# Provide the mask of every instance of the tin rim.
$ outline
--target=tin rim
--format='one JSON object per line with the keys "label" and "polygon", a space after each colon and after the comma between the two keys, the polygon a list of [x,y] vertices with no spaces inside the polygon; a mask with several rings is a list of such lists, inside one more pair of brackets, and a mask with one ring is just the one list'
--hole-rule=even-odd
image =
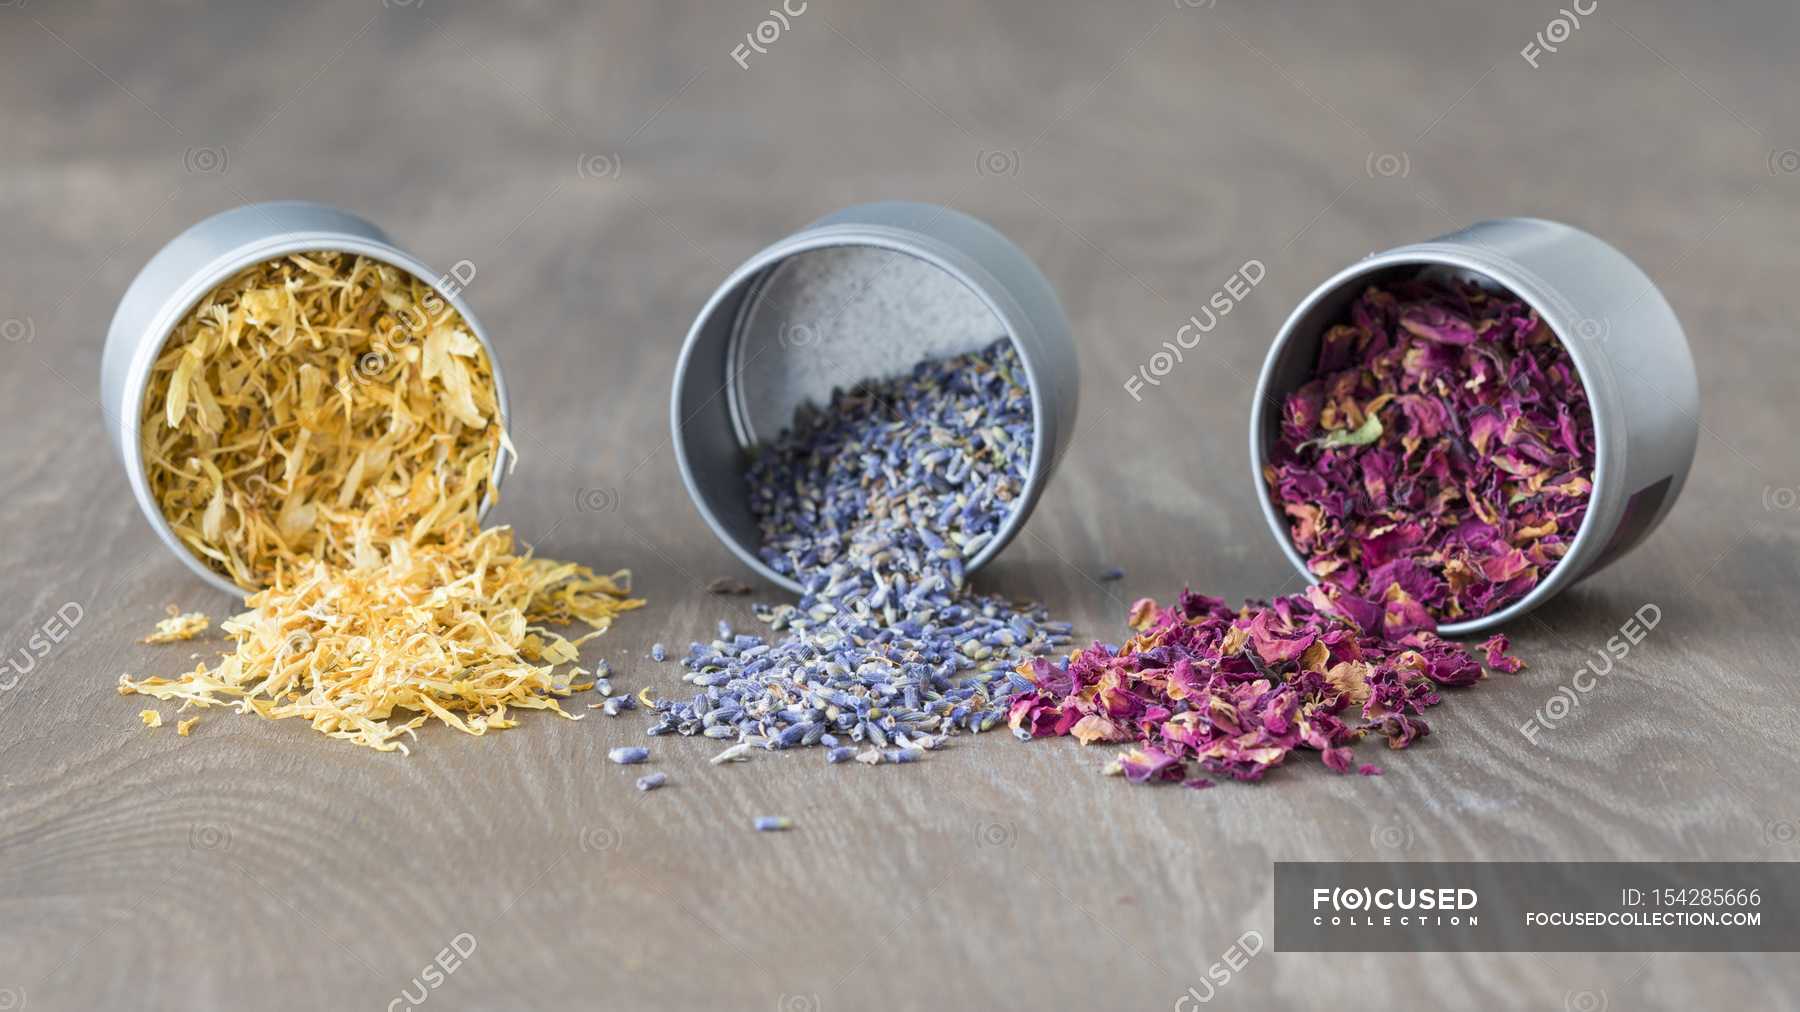
{"label": "tin rim", "polygon": [[[1027,380],[1033,412],[1031,457],[1024,487],[988,545],[965,564],[971,578],[1015,539],[1044,491],[1057,462],[1047,458],[1049,418],[1038,365],[1021,333],[1037,333],[1029,318],[992,275],[968,257],[943,244],[909,232],[884,226],[847,224],[810,229],[765,248],[738,267],[715,290],[690,327],[675,369],[671,407],[673,442],[684,485],[707,524],[732,553],[761,576],[799,596],[806,592],[801,583],[770,568],[751,547],[731,536],[695,480],[683,430],[681,390],[703,331],[720,311],[722,303],[742,292],[747,300],[769,271],[788,259],[806,252],[839,247],[876,248],[912,257],[941,270],[976,296],[995,318],[1004,336],[1018,355]],[[742,332],[734,321],[727,347],[727,383],[719,393],[727,396],[734,437],[744,451],[742,435],[739,354]]]}
{"label": "tin rim", "polygon": [[1613,512],[1622,500],[1622,492],[1613,488],[1612,475],[1621,469],[1623,451],[1611,412],[1600,408],[1613,402],[1614,386],[1609,366],[1566,335],[1574,332],[1575,311],[1552,286],[1521,264],[1492,250],[1478,256],[1460,248],[1430,242],[1406,246],[1367,258],[1345,268],[1319,285],[1291,311],[1271,346],[1258,379],[1250,420],[1250,465],[1262,512],[1284,554],[1309,585],[1320,583],[1296,548],[1262,472],[1268,453],[1267,425],[1270,399],[1290,391],[1274,391],[1275,373],[1284,352],[1297,338],[1302,320],[1318,303],[1365,276],[1396,267],[1449,267],[1478,274],[1534,308],[1568,353],[1588,397],[1595,429],[1595,460],[1590,503],[1567,554],[1522,598],[1486,615],[1440,624],[1437,633],[1449,637],[1473,635],[1491,630],[1527,614],[1580,578],[1599,553],[1599,515]]}
{"label": "tin rim", "polygon": [[[244,588],[216,569],[176,535],[148,486],[140,437],[143,405],[153,363],[161,353],[175,327],[199,301],[234,274],[253,265],[293,253],[330,251],[367,256],[404,271],[426,284],[456,310],[484,349],[493,378],[502,436],[510,433],[510,405],[502,369],[485,330],[461,297],[425,264],[393,245],[332,230],[282,234],[234,248],[192,274],[163,302],[139,336],[125,375],[115,430],[129,481],[138,504],[161,540],[192,570],[217,590],[243,598],[259,588]],[[497,502],[500,486],[514,459],[503,437],[489,481],[489,487],[477,511],[478,523]],[[156,334],[154,341],[142,335]]]}

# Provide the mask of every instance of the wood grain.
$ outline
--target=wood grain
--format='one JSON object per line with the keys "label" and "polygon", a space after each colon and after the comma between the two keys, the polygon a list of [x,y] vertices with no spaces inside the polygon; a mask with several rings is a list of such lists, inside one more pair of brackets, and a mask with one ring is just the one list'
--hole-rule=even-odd
{"label": "wood grain", "polygon": [[[0,648],[11,658],[61,603],[86,612],[70,638],[0,698],[0,1009],[387,1007],[462,932],[477,946],[423,1008],[1169,1008],[1246,928],[1270,931],[1271,861],[1286,859],[1800,859],[1793,785],[1799,458],[1793,436],[1800,182],[1778,156],[1796,142],[1791,4],[1607,3],[1535,70],[1519,55],[1557,4],[923,3],[817,0],[742,70],[730,54],[768,5],[324,1],[282,5],[0,4],[3,218]],[[1069,744],[967,738],[917,767],[828,769],[815,751],[713,769],[710,741],[655,741],[670,787],[641,796],[605,750],[643,740],[641,716],[568,722],[531,714],[519,729],[477,741],[432,727],[410,759],[364,753],[293,726],[209,713],[189,740],[142,730],[115,677],[185,668],[192,649],[137,644],[165,604],[230,612],[153,539],[108,448],[95,392],[100,342],[116,298],[145,258],[188,223],[238,202],[293,196],[336,202],[372,216],[429,263],[480,265],[467,296],[500,346],[524,456],[499,513],[546,554],[634,570],[650,605],[591,646],[630,688],[679,684],[645,652],[750,619],[748,601],[704,594],[707,579],[743,573],[686,501],[667,442],[666,395],[680,336],[710,290],[743,256],[819,215],[856,201],[896,197],[946,202],[992,221],[1035,256],[1058,287],[1080,336],[1085,395],[1077,439],[1025,534],[980,582],[1044,601],[1091,636],[1115,637],[1127,599],[1193,586],[1229,596],[1270,595],[1296,586],[1258,513],[1243,450],[1250,377],[1290,305],[1347,261],[1498,213],[1564,218],[1611,238],[1657,278],[1687,326],[1701,365],[1705,429],[1693,480],[1667,525],[1642,549],[1510,630],[1531,669],[1452,696],[1419,749],[1380,759],[1384,778],[1340,778],[1301,764],[1252,789],[1132,790],[1097,776],[1105,755]],[[1614,1007],[1795,1007],[1800,977],[1790,956],[1544,954],[1302,956],[1260,954],[1214,1003],[1243,1008],[1559,1008],[1583,990]],[[1645,601],[1666,619],[1566,724],[1531,744],[1516,728]],[[1122,381],[1249,257],[1269,276],[1167,381],[1134,401]],[[580,512],[578,494],[616,489],[616,511]],[[792,815],[792,833],[750,833],[758,814]],[[617,159],[618,178],[584,178],[589,156]],[[202,149],[224,149],[223,173],[191,172]]]}

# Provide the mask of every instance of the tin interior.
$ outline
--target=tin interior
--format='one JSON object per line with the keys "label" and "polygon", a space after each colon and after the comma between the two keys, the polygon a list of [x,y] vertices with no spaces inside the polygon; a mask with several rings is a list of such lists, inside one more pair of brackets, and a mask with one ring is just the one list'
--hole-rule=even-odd
{"label": "tin interior", "polygon": [[1607,427],[1609,423],[1592,394],[1594,385],[1577,344],[1570,342],[1553,321],[1558,316],[1527,291],[1472,266],[1425,259],[1399,259],[1351,269],[1324,285],[1286,322],[1264,366],[1253,408],[1252,463],[1263,512],[1289,560],[1309,582],[1315,582],[1305,559],[1292,544],[1287,524],[1261,471],[1279,437],[1283,405],[1287,395],[1310,380],[1324,331],[1347,318],[1352,305],[1369,286],[1391,285],[1412,278],[1453,279],[1472,282],[1491,290],[1504,292],[1531,304],[1569,350],[1594,410],[1597,449],[1593,481],[1595,492],[1568,554],[1523,597],[1490,614],[1441,625],[1439,632],[1449,636],[1472,635],[1499,626],[1527,612],[1578,577],[1585,544],[1592,540],[1601,486],[1610,468]]}
{"label": "tin interior", "polygon": [[750,269],[715,295],[688,340],[674,404],[684,473],[703,512],[737,555],[764,576],[794,591],[799,586],[765,566],[755,555],[762,538],[748,506],[743,474],[748,450],[779,435],[803,403],[828,404],[835,389],[904,374],[921,360],[969,352],[1012,334],[990,303],[942,266],[907,252],[866,244],[834,244],[801,250]]}
{"label": "tin interior", "polygon": [[777,437],[804,403],[828,404],[834,392],[867,380],[903,376],[919,361],[975,351],[1006,335],[1005,326],[973,291],[937,266],[905,253],[869,246],[834,246],[806,251],[784,259],[754,279],[736,315],[728,356],[732,381],[727,393],[739,444],[748,448]]}

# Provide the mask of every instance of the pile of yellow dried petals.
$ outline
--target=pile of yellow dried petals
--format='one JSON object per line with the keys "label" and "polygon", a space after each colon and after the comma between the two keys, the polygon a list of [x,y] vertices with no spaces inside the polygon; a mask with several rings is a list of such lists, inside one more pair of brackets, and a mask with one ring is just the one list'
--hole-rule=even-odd
{"label": "pile of yellow dried petals", "polygon": [[[413,546],[398,539],[349,567],[309,560],[286,582],[248,597],[250,610],[225,621],[221,629],[236,642],[235,652],[176,679],[120,677],[119,690],[200,707],[227,705],[268,719],[303,718],[322,733],[383,751],[408,751],[401,739],[432,718],[472,735],[514,726],[507,709],[547,709],[572,718],[557,700],[588,687],[578,667],[557,675],[558,666],[575,662],[579,644],[607,629],[614,615],[643,606],[629,595],[629,572],[599,576],[586,567],[514,554],[510,528],[495,528],[464,537],[452,531],[444,544]],[[574,620],[587,624],[594,632],[572,641],[538,624]]]}
{"label": "pile of yellow dried petals", "polygon": [[[354,530],[373,512],[384,519],[379,537],[404,536],[416,545],[440,541],[445,525],[474,514],[490,491],[491,476],[505,440],[492,368],[485,350],[460,315],[429,284],[390,264],[343,252],[286,255],[244,270],[206,295],[172,331],[151,371],[140,417],[140,445],[150,492],[179,539],[208,564],[248,591],[271,585],[279,573],[312,559],[347,563]],[[433,476],[438,497],[411,510],[394,508],[423,475]]]}

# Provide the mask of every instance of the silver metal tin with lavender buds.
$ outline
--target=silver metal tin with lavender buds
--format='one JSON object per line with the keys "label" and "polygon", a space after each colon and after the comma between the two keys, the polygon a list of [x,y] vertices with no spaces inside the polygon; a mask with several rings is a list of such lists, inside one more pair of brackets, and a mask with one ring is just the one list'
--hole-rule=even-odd
{"label": "silver metal tin with lavender buds", "polygon": [[1078,400],[1078,364],[1072,331],[1051,285],[1032,261],[1002,234],[977,219],[947,208],[904,201],[855,206],[826,217],[756,253],[726,279],[703,307],[687,335],[675,372],[671,409],[673,441],[684,482],[699,511],[718,537],[754,571],[797,594],[803,587],[759,558],[760,532],[750,507],[745,472],[748,450],[774,439],[804,404],[828,405],[834,390],[905,373],[921,361],[974,351],[1005,337],[1017,351],[1033,406],[1032,450],[1024,488],[995,536],[966,565],[971,573],[998,555],[1025,523],[1074,433]]}
{"label": "silver metal tin with lavender buds", "polygon": [[[433,286],[457,312],[487,352],[502,426],[508,424],[508,400],[501,368],[486,332],[460,295],[474,269],[465,262],[442,276],[396,245],[378,226],[350,212],[307,201],[279,201],[239,206],[204,219],[170,241],[145,264],[122,296],[106,336],[101,365],[101,401],[107,430],[126,472],[139,507],[165,544],[209,585],[237,597],[244,591],[202,561],[179,540],[150,493],[139,436],[142,403],[153,366],[170,333],[201,298],[245,268],[288,254],[327,251],[357,254],[388,263]],[[485,515],[511,463],[511,454],[503,448],[496,458],[488,496],[479,509]]]}
{"label": "silver metal tin with lavender buds", "polygon": [[1506,289],[1533,307],[1564,345],[1587,392],[1593,418],[1596,446],[1591,503],[1568,553],[1522,598],[1487,615],[1441,626],[1444,635],[1459,636],[1491,630],[1521,616],[1628,552],[1650,534],[1675,503],[1691,468],[1699,434],[1699,396],[1696,367],[1680,322],[1658,288],[1638,266],[1607,242],[1574,227],[1542,219],[1508,218],[1481,222],[1442,237],[1377,253],[1340,271],[1304,298],[1279,331],[1263,367],[1253,404],[1249,436],[1252,474],[1269,527],[1300,574],[1313,580],[1305,559],[1291,543],[1287,524],[1261,471],[1279,434],[1284,396],[1309,380],[1321,337],[1367,286],[1427,270]]}

